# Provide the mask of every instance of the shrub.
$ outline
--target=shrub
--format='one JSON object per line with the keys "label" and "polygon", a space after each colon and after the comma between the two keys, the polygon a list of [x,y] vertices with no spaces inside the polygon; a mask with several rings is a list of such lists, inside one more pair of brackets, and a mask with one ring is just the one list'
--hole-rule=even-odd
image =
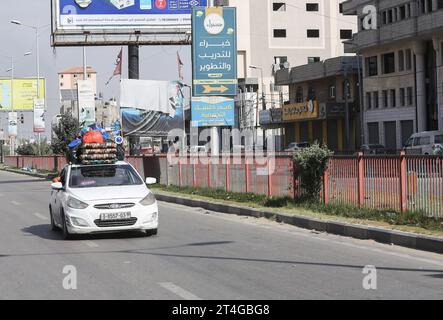
{"label": "shrub", "polygon": [[328,162],[333,153],[327,147],[321,146],[319,144],[315,144],[308,148],[297,151],[294,155],[294,160],[297,166],[297,167],[301,181],[301,186],[305,193],[307,198],[314,200],[319,200],[322,187],[323,176],[327,168]]}

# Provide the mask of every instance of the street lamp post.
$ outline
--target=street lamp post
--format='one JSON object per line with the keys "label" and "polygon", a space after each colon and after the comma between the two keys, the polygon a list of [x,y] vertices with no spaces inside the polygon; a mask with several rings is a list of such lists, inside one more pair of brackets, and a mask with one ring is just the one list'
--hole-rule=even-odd
{"label": "street lamp post", "polygon": [[[35,31],[36,41],[36,58],[37,78],[37,94],[36,98],[40,100],[40,62],[39,41],[39,33],[40,27],[38,26],[26,25],[17,20],[11,20],[10,22],[13,24],[33,29]],[[41,144],[41,134],[39,131],[38,136],[38,152],[40,156],[41,154],[40,146]]]}
{"label": "street lamp post", "polygon": [[[263,72],[263,68],[258,66],[252,65],[250,65],[249,68],[253,69],[260,70],[261,77],[262,97],[262,109],[265,110],[266,110],[266,101],[265,88]],[[256,123],[255,127],[256,143],[257,145],[258,135],[259,119],[259,115],[258,104],[257,105]],[[265,130],[264,133],[265,135]],[[263,143],[265,142],[264,140]]]}

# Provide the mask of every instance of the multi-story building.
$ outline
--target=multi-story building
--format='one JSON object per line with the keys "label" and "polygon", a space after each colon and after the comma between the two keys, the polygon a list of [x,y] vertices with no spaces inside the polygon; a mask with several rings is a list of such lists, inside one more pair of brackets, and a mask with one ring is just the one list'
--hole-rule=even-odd
{"label": "multi-story building", "polygon": [[[280,69],[293,67],[321,61],[344,54],[343,41],[351,38],[353,33],[357,30],[357,17],[344,16],[340,11],[340,4],[344,0],[288,0],[284,1],[262,0],[222,0],[215,3],[237,8],[238,22],[238,75],[241,92],[248,92],[245,97],[240,96],[239,100],[243,100],[240,115],[247,118],[241,120],[242,127],[252,125],[258,127],[258,112],[264,108],[280,107],[284,101],[289,101],[289,88],[275,85],[274,78],[275,72]],[[263,136],[263,132],[259,129],[256,134]],[[264,92],[265,104],[260,100]],[[276,130],[273,135],[279,135],[280,131]],[[253,90],[258,94],[252,95]]]}
{"label": "multi-story building", "polygon": [[[80,80],[85,80],[84,73],[84,67],[73,67],[69,69],[59,73],[59,85],[60,91],[65,90],[77,90],[77,82]],[[91,80],[93,83],[95,95],[97,96],[97,73],[92,67],[88,66],[87,69],[87,80]]]}
{"label": "multi-story building", "polygon": [[412,133],[430,130],[443,130],[443,91],[441,90],[443,82],[443,1],[431,0],[380,0],[376,1],[358,0],[350,0],[342,4],[343,14],[358,16],[359,25],[358,32],[346,45],[346,51],[362,55],[364,75],[363,88],[365,102],[364,123],[365,139],[367,143],[381,143],[392,149],[400,149]]}
{"label": "multi-story building", "polygon": [[[358,69],[360,65],[358,58],[354,57],[341,57],[333,58],[320,62],[292,68],[291,70],[281,70],[276,73],[276,85],[289,85],[290,101],[282,107],[279,113],[278,109],[262,111],[260,115],[261,125],[264,127],[277,125],[284,128],[285,145],[295,142],[299,143],[306,142],[311,143],[316,142],[327,145],[333,151],[352,151],[360,148],[360,99],[358,82],[359,76]],[[281,114],[278,116],[272,115],[272,113]]]}

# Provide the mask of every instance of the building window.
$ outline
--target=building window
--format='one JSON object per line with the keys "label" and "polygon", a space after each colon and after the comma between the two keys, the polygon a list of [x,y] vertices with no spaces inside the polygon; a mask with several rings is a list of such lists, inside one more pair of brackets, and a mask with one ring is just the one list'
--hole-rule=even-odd
{"label": "building window", "polygon": [[310,87],[308,89],[308,100],[315,100],[316,96],[316,93],[314,88]]}
{"label": "building window", "polygon": [[399,70],[400,72],[404,71],[405,67],[405,60],[404,51],[402,50],[401,49],[398,53],[398,60]]}
{"label": "building window", "polygon": [[274,29],[274,38],[285,38],[287,37],[287,33],[286,29]]}
{"label": "building window", "polygon": [[382,93],[383,106],[384,108],[388,108],[388,92],[387,90],[383,90]]}
{"label": "building window", "polygon": [[395,73],[395,53],[387,53],[382,56],[383,58],[383,74],[386,74]]}
{"label": "building window", "polygon": [[286,11],[286,3],[279,2],[275,2],[274,4],[273,2],[273,11],[276,12],[278,11],[282,12]]}
{"label": "building window", "polygon": [[303,90],[303,88],[302,87],[298,87],[296,93],[296,103],[302,103],[304,99]]}
{"label": "building window", "polygon": [[310,64],[320,62],[320,57],[308,57],[308,64]]}
{"label": "building window", "polygon": [[403,107],[406,105],[406,93],[405,88],[400,88],[400,106]]}
{"label": "building window", "polygon": [[413,89],[412,87],[408,87],[407,90],[407,102],[408,106],[412,106],[414,104],[413,101]]}
{"label": "building window", "polygon": [[369,77],[378,75],[378,58],[377,56],[374,56],[366,58],[366,62],[367,76]]}
{"label": "building window", "polygon": [[376,92],[373,92],[374,98],[373,96],[374,108],[377,109],[379,108],[379,95],[378,91],[374,91]]}
{"label": "building window", "polygon": [[310,38],[319,38],[320,36],[320,30],[318,29],[308,29],[307,32],[307,37]]}
{"label": "building window", "polygon": [[397,90],[394,89],[390,90],[391,106],[391,107],[395,108],[397,106],[396,91]]}
{"label": "building window", "polygon": [[368,92],[367,94],[366,92],[366,109],[372,109],[372,93]]}
{"label": "building window", "polygon": [[341,30],[340,31],[340,39],[345,40],[352,39],[352,30],[347,29],[343,29]]}
{"label": "building window", "polygon": [[411,70],[412,68],[412,51],[411,49],[407,49],[405,52],[405,61],[406,59],[405,64],[406,70]]}
{"label": "building window", "polygon": [[311,12],[318,12],[319,10],[319,4],[317,3],[307,3],[306,6],[306,11]]}

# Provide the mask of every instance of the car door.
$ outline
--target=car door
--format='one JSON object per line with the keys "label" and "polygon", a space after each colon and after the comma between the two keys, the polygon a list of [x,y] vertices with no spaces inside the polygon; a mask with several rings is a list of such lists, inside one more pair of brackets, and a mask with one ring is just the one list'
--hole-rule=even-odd
{"label": "car door", "polygon": [[55,206],[54,209],[54,218],[57,224],[61,225],[62,223],[61,215],[61,211],[63,207],[63,199],[65,195],[67,183],[67,168],[64,168],[60,174],[61,180],[62,186],[63,184],[64,189],[56,191],[55,190],[56,193],[54,197]]}

